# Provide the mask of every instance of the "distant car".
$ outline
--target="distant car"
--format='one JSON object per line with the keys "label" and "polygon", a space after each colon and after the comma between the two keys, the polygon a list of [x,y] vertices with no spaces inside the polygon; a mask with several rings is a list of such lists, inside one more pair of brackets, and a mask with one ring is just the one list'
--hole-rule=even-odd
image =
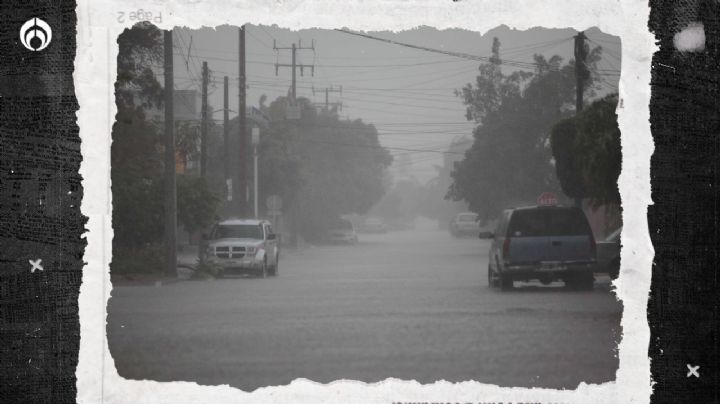
{"label": "distant car", "polygon": [[461,213],[456,215],[450,223],[449,229],[451,234],[456,237],[467,236],[471,235],[476,236],[478,235],[480,227],[478,220],[478,214],[469,212],[467,213]]}
{"label": "distant car", "polygon": [[277,237],[273,232],[269,221],[253,219],[230,219],[216,223],[209,234],[205,237],[206,245],[205,256],[209,262],[220,267],[223,275],[251,273],[263,278],[269,275],[275,276],[278,274],[279,258],[280,254]]}
{"label": "distant car", "polygon": [[477,234],[479,238],[484,239],[492,239],[494,236],[494,232],[497,227],[497,220],[490,220],[483,224],[479,224]]}
{"label": "distant car", "polygon": [[603,240],[597,243],[597,267],[596,272],[607,273],[612,279],[616,279],[618,277],[620,268],[620,251],[621,247],[620,238],[622,227],[612,233]]}
{"label": "distant car", "polygon": [[412,230],[416,228],[416,224],[414,218],[406,217],[397,217],[387,223],[388,230],[395,231],[403,231]]}
{"label": "distant car", "polygon": [[366,233],[381,233],[379,234],[387,233],[388,229],[387,225],[384,222],[381,218],[374,217],[372,218],[368,218],[363,221],[360,227],[360,231]]}
{"label": "distant car", "polygon": [[489,253],[488,274],[488,282],[490,287],[500,287],[504,290],[513,289],[513,281],[525,281],[536,279],[545,285],[557,280],[565,281],[565,285],[575,289],[592,290],[594,283],[594,270],[596,266],[596,246],[594,237],[586,217],[582,210],[576,207],[548,206],[537,206],[505,210],[499,222]]}
{"label": "distant car", "polygon": [[344,219],[339,219],[328,231],[327,236],[328,240],[332,243],[339,243],[354,244],[358,242],[358,237],[353,224],[350,220]]}

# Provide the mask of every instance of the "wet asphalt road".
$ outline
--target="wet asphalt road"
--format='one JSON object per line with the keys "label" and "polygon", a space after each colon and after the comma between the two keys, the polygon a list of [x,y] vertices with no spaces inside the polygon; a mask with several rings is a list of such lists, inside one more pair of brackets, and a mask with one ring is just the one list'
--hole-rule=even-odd
{"label": "wet asphalt road", "polygon": [[618,362],[615,351],[620,337],[621,306],[616,300],[606,277],[598,278],[593,292],[568,291],[560,283],[548,286],[517,283],[515,291],[505,293],[486,287],[488,241],[471,238],[455,239],[445,232],[431,230],[360,236],[360,244],[349,246],[320,246],[281,255],[280,277],[264,279],[240,278],[183,282],[160,287],[140,286],[114,288],[108,307],[108,344],[119,374],[126,378],[165,381],[195,381],[201,384],[226,384],[248,390],[269,385],[284,385],[299,377],[325,383],[342,378],[374,382],[391,377],[429,383],[439,380],[459,381],[474,380],[506,386],[530,386],[574,389],[580,382],[599,383],[614,380]]}

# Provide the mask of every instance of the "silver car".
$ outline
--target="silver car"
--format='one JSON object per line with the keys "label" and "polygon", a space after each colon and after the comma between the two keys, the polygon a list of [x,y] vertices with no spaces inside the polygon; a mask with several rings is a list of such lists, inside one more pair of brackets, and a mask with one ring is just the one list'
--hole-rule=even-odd
{"label": "silver car", "polygon": [[358,237],[352,222],[346,219],[341,219],[333,225],[329,230],[327,236],[329,242],[333,243],[337,243],[354,244],[358,242]]}
{"label": "silver car", "polygon": [[470,212],[457,214],[450,223],[449,229],[451,234],[456,237],[467,236],[477,236],[480,229],[480,225],[478,221],[478,214]]}
{"label": "silver car", "polygon": [[254,219],[232,219],[219,222],[213,228],[207,238],[207,245],[205,254],[209,262],[220,267],[223,275],[246,273],[251,273],[263,278],[269,275],[276,276],[278,272],[279,260],[279,248],[276,236],[273,232],[269,221]]}

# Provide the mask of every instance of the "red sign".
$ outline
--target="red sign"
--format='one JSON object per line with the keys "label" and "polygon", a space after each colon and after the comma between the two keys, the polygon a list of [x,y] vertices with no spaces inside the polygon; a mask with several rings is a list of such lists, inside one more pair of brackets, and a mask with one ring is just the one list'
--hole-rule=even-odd
{"label": "red sign", "polygon": [[557,196],[555,193],[551,192],[544,192],[539,196],[537,200],[537,204],[541,206],[553,206],[558,204]]}

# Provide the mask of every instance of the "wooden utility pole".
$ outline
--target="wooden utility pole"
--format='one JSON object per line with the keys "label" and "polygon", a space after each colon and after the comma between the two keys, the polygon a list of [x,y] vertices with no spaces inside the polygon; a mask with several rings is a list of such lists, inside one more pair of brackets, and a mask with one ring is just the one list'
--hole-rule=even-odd
{"label": "wooden utility pole", "polygon": [[205,178],[207,171],[207,143],[208,121],[208,102],[207,97],[209,73],[208,72],[207,62],[203,61],[202,70],[202,90],[201,113],[201,168],[201,177]]}
{"label": "wooden utility pole", "polygon": [[[589,78],[589,73],[586,62],[587,56],[587,50],[585,44],[586,37],[584,32],[579,32],[575,37],[574,48],[575,64],[576,86],[576,116],[583,110],[583,97],[586,80]],[[574,202],[576,206],[582,208],[583,206],[583,198],[575,198]]]}
{"label": "wooden utility pole", "polygon": [[283,64],[277,63],[275,64],[276,72],[276,76],[278,75],[279,67],[290,67],[292,72],[291,102],[292,100],[293,104],[296,100],[296,71],[298,67],[300,70],[301,76],[304,76],[304,68],[311,68],[311,75],[314,76],[314,64],[297,64],[297,50],[314,50],[314,40],[310,47],[303,47],[300,41],[297,46],[294,42],[291,47],[277,47],[275,41],[272,48],[275,50],[291,50],[291,64]]}
{"label": "wooden utility pole", "polygon": [[[329,111],[331,106],[338,109],[338,110],[342,110],[342,102],[337,102],[329,103],[329,92],[336,92],[342,94],[342,85],[337,88],[332,85],[324,89],[325,97],[324,107],[323,107],[325,111]],[[313,86],[313,95],[316,91]],[[316,107],[320,107],[320,104],[316,104],[315,103]]]}
{"label": "wooden utility pole", "polygon": [[[229,145],[229,77],[224,75],[224,79],[223,115],[223,131],[224,173],[224,179],[227,183],[230,178]],[[228,189],[228,193],[232,190]]]}
{"label": "wooden utility pole", "polygon": [[[291,120],[296,120],[300,119],[299,113],[299,109],[296,98],[296,69],[300,68],[301,77],[304,73],[304,68],[310,68],[314,77],[314,65],[298,64],[296,55],[298,49],[309,49],[314,51],[314,40],[311,47],[302,47],[302,44],[299,42],[297,47],[294,42],[291,47],[277,47],[274,40],[273,47],[274,50],[291,50],[292,53],[291,58],[291,65],[275,63],[276,77],[279,71],[279,67],[290,67],[292,71],[292,84],[287,116]],[[300,194],[302,190],[298,190],[297,194],[292,202],[291,208],[292,212],[291,216],[290,243],[291,247],[297,247],[298,241],[298,218],[301,214],[301,199]],[[298,131],[297,125],[292,125],[292,139],[296,139]]]}
{"label": "wooden utility pole", "polygon": [[585,41],[586,37],[584,32],[580,32],[575,37],[574,48],[576,83],[576,114],[580,113],[583,108],[583,98],[585,83],[589,76],[589,72],[586,64],[587,52]]}
{"label": "wooden utility pole", "polygon": [[164,124],[165,134],[164,184],[165,230],[165,264],[164,273],[169,276],[175,276],[177,269],[176,243],[177,235],[176,219],[177,220],[175,161],[174,119],[173,100],[174,93],[173,66],[173,54],[172,31],[165,30],[164,35],[164,86],[165,120]]}
{"label": "wooden utility pole", "polygon": [[245,49],[245,26],[241,26],[239,30],[239,90],[238,121],[239,131],[236,164],[234,171],[233,190],[233,206],[232,213],[242,216],[247,214],[247,152],[246,113],[246,62],[245,58],[246,54]]}

